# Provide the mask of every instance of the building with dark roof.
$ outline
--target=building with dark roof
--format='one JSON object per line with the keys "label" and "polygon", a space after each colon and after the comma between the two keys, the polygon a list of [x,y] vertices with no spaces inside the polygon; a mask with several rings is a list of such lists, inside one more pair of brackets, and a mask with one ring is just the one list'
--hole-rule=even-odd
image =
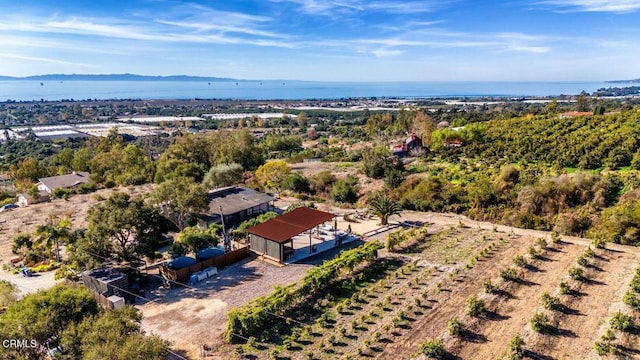
{"label": "building with dark roof", "polygon": [[233,225],[266,212],[274,210],[273,202],[275,201],[275,197],[245,187],[237,186],[231,186],[212,190],[208,193],[209,203],[209,209],[207,213],[203,214],[197,214],[198,224],[203,227],[207,227],[213,223],[221,224],[223,218],[225,225]]}
{"label": "building with dark roof", "polygon": [[[292,256],[295,250],[293,248],[293,238],[298,235],[314,228],[334,218],[337,215],[330,213],[305,207],[301,207],[275,218],[250,228],[246,230],[250,239],[250,250],[258,255],[267,257],[282,264],[288,257]],[[309,234],[311,243],[311,231]]]}
{"label": "building with dark roof", "polygon": [[39,179],[38,190],[42,191],[46,191],[47,193],[52,194],[54,190],[59,188],[68,189],[75,189],[82,184],[90,182],[90,174],[87,172],[73,172],[73,173],[64,175],[42,178]]}

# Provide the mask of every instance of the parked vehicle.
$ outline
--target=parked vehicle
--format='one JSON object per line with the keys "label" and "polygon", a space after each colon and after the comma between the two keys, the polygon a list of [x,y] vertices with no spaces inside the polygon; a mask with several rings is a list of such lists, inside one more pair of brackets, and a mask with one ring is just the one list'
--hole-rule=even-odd
{"label": "parked vehicle", "polygon": [[0,208],[0,212],[13,210],[14,209],[19,207],[18,205],[14,204],[7,204],[1,207]]}

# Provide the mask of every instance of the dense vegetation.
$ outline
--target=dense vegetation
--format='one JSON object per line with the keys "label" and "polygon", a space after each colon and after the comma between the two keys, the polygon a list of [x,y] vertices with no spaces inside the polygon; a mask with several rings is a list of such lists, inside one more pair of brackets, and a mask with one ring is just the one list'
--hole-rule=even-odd
{"label": "dense vegetation", "polygon": [[96,359],[100,358],[119,359],[164,359],[168,354],[168,343],[155,336],[146,336],[140,326],[141,314],[133,307],[126,307],[116,311],[100,310],[97,303],[88,290],[58,285],[49,290],[27,295],[22,300],[10,302],[4,313],[0,314],[0,339],[27,339],[36,343],[28,343],[29,347],[0,347],[0,357],[4,359],[41,359],[51,355],[58,359]]}
{"label": "dense vegetation", "polygon": [[465,146],[455,149],[448,149],[441,154],[446,157],[459,156],[481,159],[488,164],[520,163],[525,164],[539,163],[559,169],[567,168],[594,169],[603,168],[616,169],[630,165],[636,169],[640,168],[640,135],[637,131],[640,120],[640,116],[637,111],[628,111],[615,114],[600,116],[585,116],[565,117],[531,116],[485,122],[481,137],[477,136]]}
{"label": "dense vegetation", "polygon": [[383,246],[376,242],[369,242],[362,246],[342,253],[338,258],[328,261],[317,267],[311,268],[303,279],[295,284],[284,287],[277,287],[275,291],[269,295],[255,299],[241,308],[230,310],[226,335],[228,341],[234,341],[256,335],[276,317],[286,313],[290,309],[296,306],[307,297],[320,290],[337,280],[343,275],[352,271],[359,265],[374,260],[377,256],[377,252]]}

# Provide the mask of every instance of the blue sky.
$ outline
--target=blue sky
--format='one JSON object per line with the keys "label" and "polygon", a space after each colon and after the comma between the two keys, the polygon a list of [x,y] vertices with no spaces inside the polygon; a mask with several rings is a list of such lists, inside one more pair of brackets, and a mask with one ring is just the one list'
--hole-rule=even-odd
{"label": "blue sky", "polygon": [[0,75],[22,76],[49,73],[132,73],[150,75],[179,74],[257,79],[283,79],[349,81],[550,81],[604,80],[640,77],[640,0],[511,0],[507,1],[433,0],[261,0],[192,1],[138,0],[119,1],[45,0],[20,2],[0,0]]}

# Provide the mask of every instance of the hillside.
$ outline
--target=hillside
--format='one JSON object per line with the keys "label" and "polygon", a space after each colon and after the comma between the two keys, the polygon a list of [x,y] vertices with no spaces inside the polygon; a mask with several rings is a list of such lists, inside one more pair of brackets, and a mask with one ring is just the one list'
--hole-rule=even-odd
{"label": "hillside", "polygon": [[130,74],[45,74],[43,75],[39,75],[20,77],[0,76],[0,80],[24,80],[47,81],[238,81],[237,79],[216,77],[208,77],[181,75],[159,76],[153,76]]}
{"label": "hillside", "polygon": [[490,163],[531,163],[538,162],[563,168],[597,169],[604,167],[612,169],[628,166],[636,168],[640,165],[640,155],[637,151],[640,147],[640,134],[637,130],[640,123],[640,114],[637,110],[602,116],[550,116],[522,117],[504,120],[492,120],[483,124],[484,130],[483,134],[471,143],[456,150],[446,151],[462,154],[467,157],[478,158]]}

